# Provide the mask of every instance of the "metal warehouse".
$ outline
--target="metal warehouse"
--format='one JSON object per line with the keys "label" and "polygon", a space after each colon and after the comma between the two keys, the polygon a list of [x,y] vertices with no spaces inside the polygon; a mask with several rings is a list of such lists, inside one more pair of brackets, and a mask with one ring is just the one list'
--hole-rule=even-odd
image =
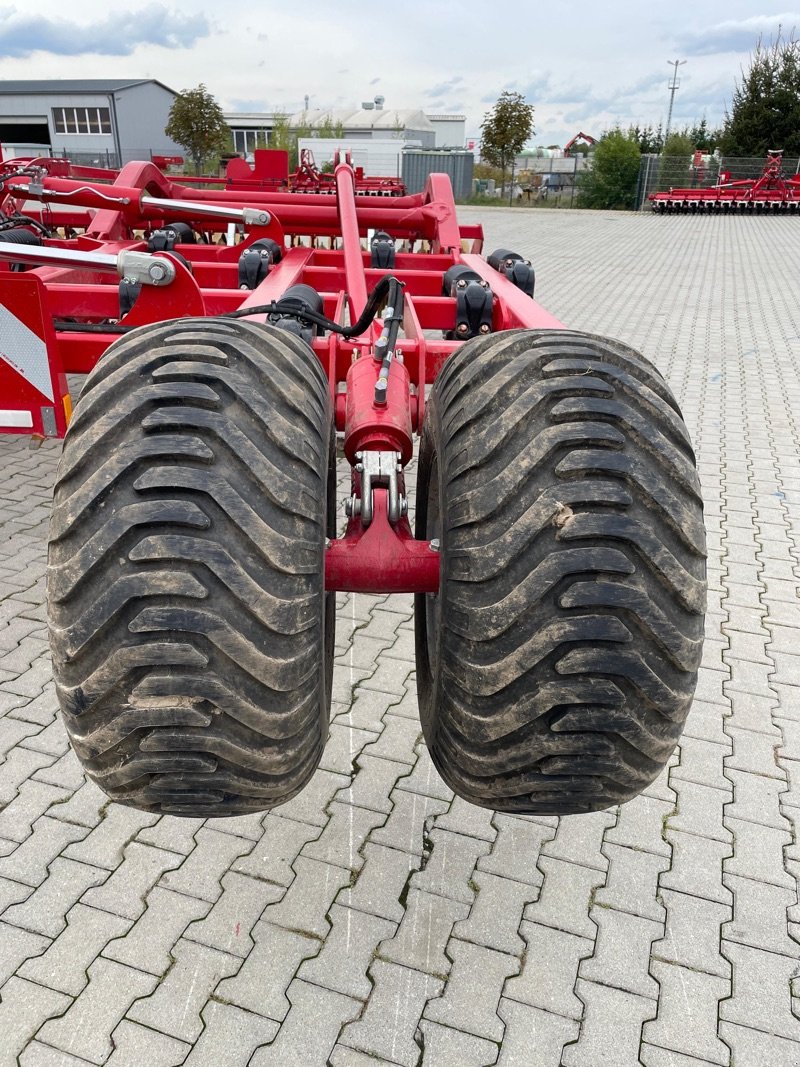
{"label": "metal warehouse", "polygon": [[0,81],[0,140],[8,154],[14,154],[13,146],[44,146],[56,155],[65,155],[74,160],[116,166],[133,159],[148,158],[150,154],[182,154],[182,149],[163,133],[176,92],[157,80],[147,79],[76,79],[72,80],[40,80]]}

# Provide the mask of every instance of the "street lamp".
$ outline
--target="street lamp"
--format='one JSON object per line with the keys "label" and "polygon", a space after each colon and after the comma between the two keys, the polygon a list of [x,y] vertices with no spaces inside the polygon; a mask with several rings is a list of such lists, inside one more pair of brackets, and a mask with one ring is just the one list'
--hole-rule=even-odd
{"label": "street lamp", "polygon": [[670,93],[670,101],[664,137],[665,146],[669,136],[673,109],[675,93],[680,84],[677,75],[679,66],[684,64],[688,61],[675,60],[677,61],[667,61],[669,65],[674,67],[673,80],[668,86]]}

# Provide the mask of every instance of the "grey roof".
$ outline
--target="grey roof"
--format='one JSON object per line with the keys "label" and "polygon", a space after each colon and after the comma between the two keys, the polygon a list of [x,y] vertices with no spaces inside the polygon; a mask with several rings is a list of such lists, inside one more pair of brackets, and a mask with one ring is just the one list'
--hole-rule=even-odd
{"label": "grey roof", "polygon": [[0,80],[0,94],[25,94],[92,93],[103,93],[114,92],[152,82],[174,94],[174,90],[154,79],[128,79],[62,79],[40,80]]}
{"label": "grey roof", "polygon": [[288,117],[289,126],[295,128],[304,126],[314,130],[327,123],[335,126],[341,124],[345,131],[349,129],[371,129],[396,131],[400,129],[411,129],[415,131],[433,131],[433,127],[423,112],[417,109],[350,109],[331,109],[302,111]]}

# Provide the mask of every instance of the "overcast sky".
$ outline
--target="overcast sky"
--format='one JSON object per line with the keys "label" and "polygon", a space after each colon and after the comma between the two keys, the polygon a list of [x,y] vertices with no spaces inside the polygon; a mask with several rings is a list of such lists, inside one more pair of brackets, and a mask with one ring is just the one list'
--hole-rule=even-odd
{"label": "overcast sky", "polygon": [[481,119],[503,89],[519,90],[536,108],[534,144],[562,144],[579,129],[597,136],[615,123],[655,123],[666,118],[671,60],[684,58],[672,125],[706,117],[712,126],[721,121],[735,82],[758,37],[800,29],[800,10],[783,12],[739,0],[672,0],[658,5],[626,0],[595,0],[501,3],[485,0],[404,0],[396,4],[358,0],[232,1],[230,8],[207,0],[167,0],[129,6],[92,0],[70,5],[54,0],[32,0],[0,7],[0,78],[152,77],[179,91],[204,82],[226,110],[301,110],[307,93],[312,107],[356,107],[380,92],[387,106],[466,114],[468,135],[478,135]]}

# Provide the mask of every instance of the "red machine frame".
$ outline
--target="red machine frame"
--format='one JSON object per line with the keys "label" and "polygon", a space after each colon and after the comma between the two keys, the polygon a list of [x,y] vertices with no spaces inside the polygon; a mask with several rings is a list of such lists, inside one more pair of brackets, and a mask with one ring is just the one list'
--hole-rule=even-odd
{"label": "red machine frame", "polygon": [[727,172],[721,173],[718,184],[710,188],[672,188],[668,191],[650,194],[649,198],[654,210],[660,213],[670,212],[725,211],[797,211],[800,204],[800,174],[786,178],[782,169],[782,151],[769,152],[762,174],[758,178],[730,181]]}
{"label": "red machine frame", "polygon": [[[347,163],[338,164],[333,175],[335,195],[188,188],[170,179],[150,163],[129,163],[109,182],[84,168],[80,172],[61,161],[38,161],[23,174],[6,165],[1,210],[60,226],[65,236],[46,238],[40,248],[0,244],[0,332],[6,326],[0,360],[0,432],[63,437],[72,409],[65,375],[88,373],[119,334],[116,325],[139,326],[187,316],[214,316],[271,303],[294,284],[305,283],[321,294],[325,316],[339,323],[357,321],[380,277],[392,273],[404,286],[404,314],[385,404],[375,403],[375,387],[381,364],[374,356],[382,325],[377,319],[359,336],[349,339],[332,332],[310,342],[328,377],[337,430],[344,434],[343,451],[351,466],[353,498],[360,498],[367,453],[396,454],[395,491],[405,497],[403,469],[412,457],[413,436],[423,425],[426,387],[461,341],[442,339],[443,332],[454,330],[456,299],[443,293],[443,274],[456,263],[469,267],[488,284],[493,295],[492,332],[520,328],[563,328],[561,323],[480,256],[484,236],[480,226],[459,225],[448,176],[431,174],[424,193],[387,199],[356,195],[354,171]],[[434,543],[415,539],[405,513],[390,519],[390,489],[378,478],[368,519],[353,506],[345,535],[331,542],[326,553],[325,589],[378,593],[437,591],[440,559]],[[191,263],[191,271],[171,253],[151,253],[148,262],[172,275],[171,281],[144,285],[133,309],[120,320],[117,279],[126,255],[148,252],[142,232],[176,220],[190,221],[212,241],[232,225],[232,216],[245,220],[241,244],[184,244],[175,249]],[[284,255],[255,290],[237,288],[237,263],[242,250],[265,236],[277,241]],[[392,271],[372,267],[362,239],[380,229],[402,244]],[[12,262],[35,264],[23,273],[11,273]],[[49,252],[63,261],[43,263]]]}

